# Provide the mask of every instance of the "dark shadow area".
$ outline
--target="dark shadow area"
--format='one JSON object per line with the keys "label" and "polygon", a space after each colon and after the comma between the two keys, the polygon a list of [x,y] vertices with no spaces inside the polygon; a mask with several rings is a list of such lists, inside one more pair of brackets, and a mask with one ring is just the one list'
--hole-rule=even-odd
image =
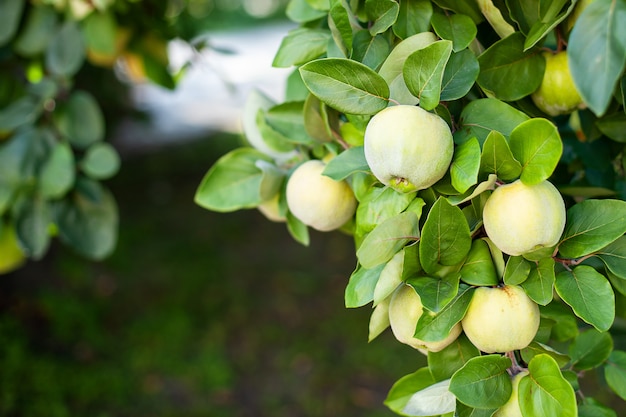
{"label": "dark shadow area", "polygon": [[312,233],[312,244],[307,249],[292,240],[283,224],[271,223],[255,210],[224,214],[209,212],[192,203],[197,185],[215,160],[238,143],[234,136],[218,135],[179,146],[165,147],[125,158],[120,174],[107,184],[117,198],[121,217],[119,243],[113,256],[98,264],[80,258],[56,243],[46,258],[0,279],[0,415],[7,416],[303,416],[392,416],[382,403],[394,381],[424,365],[423,355],[395,341],[389,330],[369,345],[367,339],[370,306],[349,310],[344,307],[343,291],[356,261],[351,237],[337,233]]}

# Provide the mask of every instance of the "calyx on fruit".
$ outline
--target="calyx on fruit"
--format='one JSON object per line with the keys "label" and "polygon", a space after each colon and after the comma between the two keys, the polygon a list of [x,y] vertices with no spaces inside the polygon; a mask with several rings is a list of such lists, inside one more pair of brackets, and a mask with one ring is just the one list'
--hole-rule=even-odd
{"label": "calyx on fruit", "polygon": [[577,90],[568,65],[568,58],[566,50],[557,53],[547,52],[543,54],[545,58],[546,64],[544,76],[539,88],[531,95],[532,100],[538,108],[550,116],[554,116],[568,114],[578,108],[583,104],[583,100]]}
{"label": "calyx on fruit", "polygon": [[378,180],[400,192],[410,192],[428,188],[442,178],[447,172],[451,162],[454,148],[452,135],[449,126],[441,117],[415,106],[405,105],[398,105],[384,109],[372,117],[366,128],[364,140],[364,150],[367,163]]}
{"label": "calyx on fruit", "polygon": [[11,225],[0,223],[0,274],[8,273],[20,267],[26,259],[26,257],[23,251],[19,245],[18,239],[15,230]]}
{"label": "calyx on fruit", "polygon": [[480,350],[487,353],[506,352],[526,348],[535,336],[539,327],[540,319],[539,306],[527,296],[525,292],[520,286],[512,285],[505,285],[497,287],[480,287],[475,290],[465,316],[461,322],[464,332],[472,343]]}
{"label": "calyx on fruit", "polygon": [[564,229],[566,217],[565,204],[559,191],[547,180],[534,185],[526,185],[520,179],[514,182],[497,187],[488,198],[483,211],[483,220],[485,231],[494,244],[504,253],[514,256],[522,255],[543,248],[551,247],[557,244]]}
{"label": "calyx on fruit", "polygon": [[335,180],[322,174],[326,166],[321,160],[310,160],[297,167],[288,180],[286,191],[287,204],[289,209],[294,216],[305,224],[319,231],[329,231],[339,228],[353,216],[356,210],[356,200],[353,192],[347,182]]}
{"label": "calyx on fruit", "polygon": [[493,414],[492,417],[523,417],[521,411],[519,401],[519,384],[521,379],[525,376],[529,374],[529,372],[525,370],[516,374],[512,379],[512,393],[508,401]]}
{"label": "calyx on fruit", "polygon": [[455,340],[461,332],[461,325],[457,323],[446,338],[439,341],[429,342],[418,339],[414,337],[417,323],[424,312],[424,308],[419,295],[410,285],[402,284],[393,294],[389,306],[389,316],[390,326],[395,337],[398,341],[421,351],[425,350],[435,352],[441,351]]}

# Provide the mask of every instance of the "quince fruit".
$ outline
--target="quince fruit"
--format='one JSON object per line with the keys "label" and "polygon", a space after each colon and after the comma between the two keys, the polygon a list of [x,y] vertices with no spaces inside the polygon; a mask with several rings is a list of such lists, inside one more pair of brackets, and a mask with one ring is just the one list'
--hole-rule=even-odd
{"label": "quince fruit", "polygon": [[542,248],[548,248],[557,244],[564,230],[566,217],[565,204],[559,191],[548,180],[534,185],[526,185],[520,179],[514,182],[497,187],[488,198],[483,211],[483,220],[485,231],[494,244],[503,252],[509,255],[516,256],[526,254]]}
{"label": "quince fruit", "polygon": [[452,159],[454,148],[453,139],[449,126],[442,118],[419,107],[407,105],[398,105],[384,109],[372,117],[366,128],[364,140],[365,157],[370,168],[378,180],[400,192],[412,192],[428,188],[442,178],[447,172]]}
{"label": "quince fruit", "polygon": [[547,52],[543,54],[546,60],[546,64],[544,76],[539,88],[531,95],[531,97],[536,106],[545,113],[551,116],[556,116],[570,113],[583,105],[583,101],[575,85],[570,71],[568,65],[568,59],[566,50],[557,53]]}
{"label": "quince fruit", "polygon": [[521,287],[513,285],[506,285],[499,287],[478,287],[474,292],[465,316],[461,322],[464,332],[471,342],[480,350],[486,353],[507,352],[524,348],[528,346],[535,336],[538,330],[540,322],[540,314],[538,305],[530,299]]}
{"label": "quince fruit", "polygon": [[355,213],[357,204],[356,199],[352,190],[346,181],[337,181],[322,174],[326,165],[321,160],[309,160],[296,168],[287,182],[286,194],[287,204],[289,209],[294,216],[305,224],[319,231],[329,231],[339,228],[349,220]]}

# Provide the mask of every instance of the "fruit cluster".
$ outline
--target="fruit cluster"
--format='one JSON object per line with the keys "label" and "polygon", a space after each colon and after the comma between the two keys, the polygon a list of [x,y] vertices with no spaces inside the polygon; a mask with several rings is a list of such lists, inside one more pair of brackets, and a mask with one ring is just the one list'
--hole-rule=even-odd
{"label": "fruit cluster", "polygon": [[596,369],[606,371],[608,387],[626,400],[626,394],[618,381],[626,381],[625,352],[614,350],[611,330],[626,288],[626,202],[577,179],[575,149],[594,135],[584,126],[591,117],[605,141],[623,139],[603,122],[623,119],[624,102],[613,102],[618,74],[605,74],[614,80],[609,90],[597,95],[597,79],[587,73],[583,60],[596,58],[589,46],[597,36],[587,33],[601,15],[615,20],[606,3],[594,3],[582,12],[570,1],[536,13],[512,1],[504,9],[489,1],[468,2],[368,0],[323,2],[303,0],[290,2],[289,17],[303,24],[286,36],[273,61],[276,67],[298,67],[288,79],[285,101],[277,104],[259,91],[249,96],[242,124],[249,144],[222,157],[207,173],[196,194],[196,203],[210,210],[225,211],[258,207],[269,220],[285,222],[294,239],[306,245],[309,241],[308,227],[321,231],[340,230],[354,237],[357,264],[345,288],[346,307],[373,306],[368,332],[370,341],[390,327],[396,339],[427,355],[428,366],[398,380],[385,402],[396,413],[413,416],[543,416],[603,413],[608,409],[583,395],[578,371]]}

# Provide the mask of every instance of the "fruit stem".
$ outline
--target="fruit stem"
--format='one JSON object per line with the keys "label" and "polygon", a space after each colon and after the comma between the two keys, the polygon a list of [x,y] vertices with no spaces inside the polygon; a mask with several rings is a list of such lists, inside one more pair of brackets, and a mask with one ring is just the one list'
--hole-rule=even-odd
{"label": "fruit stem", "polygon": [[521,372],[527,368],[522,367],[519,363],[517,359],[516,352],[514,351],[510,351],[505,353],[505,356],[509,358],[510,359],[512,363],[511,367],[508,368],[508,372],[509,372],[511,376],[513,376]]}

